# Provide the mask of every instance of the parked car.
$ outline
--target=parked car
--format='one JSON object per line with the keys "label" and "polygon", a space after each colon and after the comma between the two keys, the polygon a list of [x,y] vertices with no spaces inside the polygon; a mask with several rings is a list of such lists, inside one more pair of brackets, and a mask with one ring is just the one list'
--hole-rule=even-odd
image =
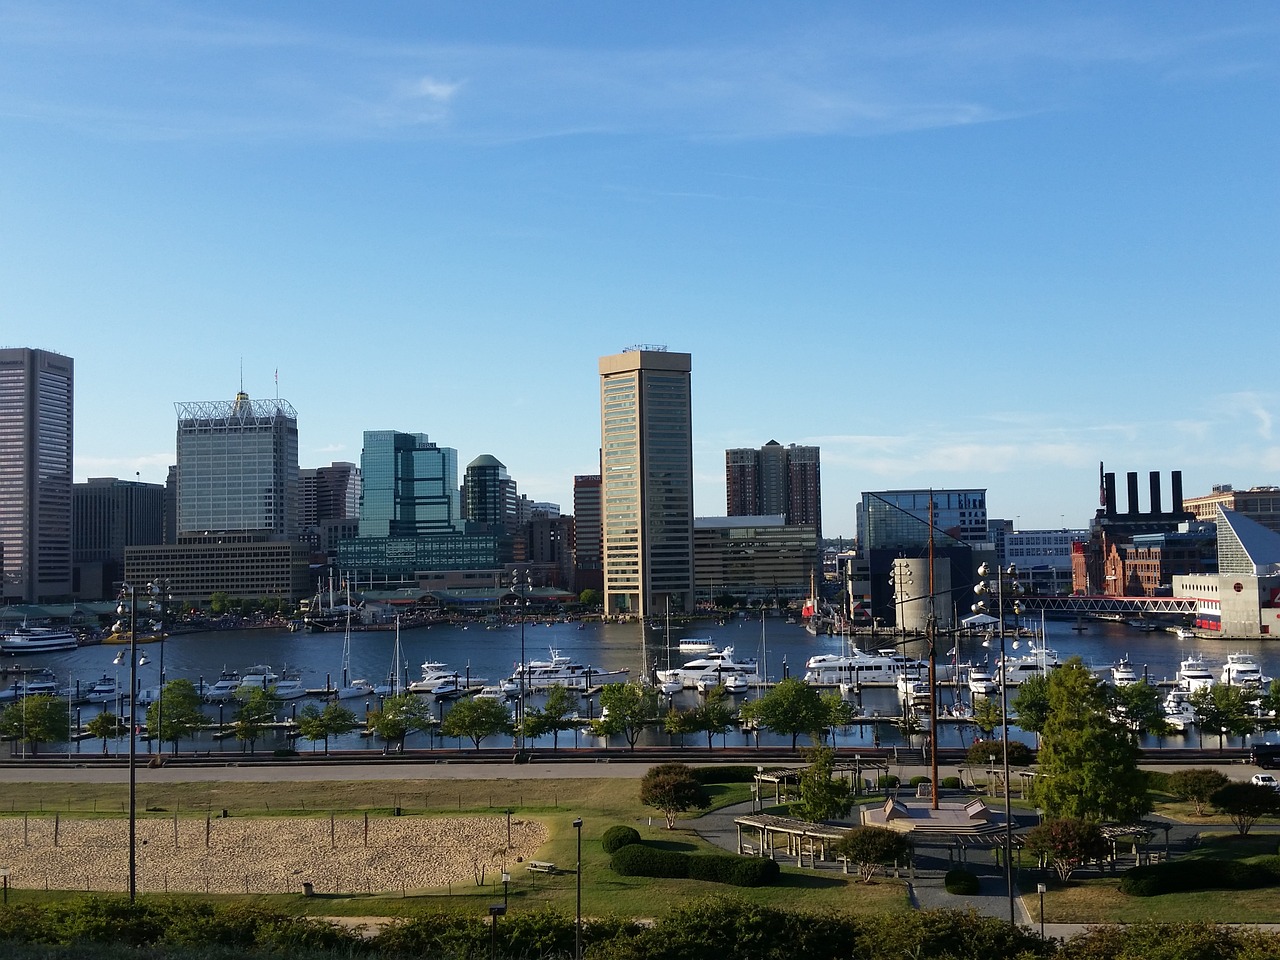
{"label": "parked car", "polygon": [[1267,773],[1254,774],[1250,782],[1255,785],[1269,787],[1276,790],[1280,790],[1280,781],[1273,774]]}

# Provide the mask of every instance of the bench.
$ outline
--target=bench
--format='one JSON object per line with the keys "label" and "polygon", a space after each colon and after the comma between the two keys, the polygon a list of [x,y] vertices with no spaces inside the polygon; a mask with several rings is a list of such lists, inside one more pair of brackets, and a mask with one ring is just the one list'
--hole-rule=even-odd
{"label": "bench", "polygon": [[536,861],[529,861],[527,868],[528,872],[554,874],[558,872],[555,864],[550,862]]}

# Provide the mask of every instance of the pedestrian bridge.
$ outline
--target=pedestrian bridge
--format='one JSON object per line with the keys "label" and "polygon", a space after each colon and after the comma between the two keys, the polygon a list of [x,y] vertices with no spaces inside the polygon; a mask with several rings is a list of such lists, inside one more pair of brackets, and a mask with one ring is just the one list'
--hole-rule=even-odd
{"label": "pedestrian bridge", "polygon": [[1044,611],[1048,614],[1063,614],[1075,616],[1119,615],[1126,618],[1157,614],[1190,616],[1196,612],[1198,602],[1194,598],[1077,596],[1057,597],[1028,596],[1019,598],[1024,609],[1032,611]]}

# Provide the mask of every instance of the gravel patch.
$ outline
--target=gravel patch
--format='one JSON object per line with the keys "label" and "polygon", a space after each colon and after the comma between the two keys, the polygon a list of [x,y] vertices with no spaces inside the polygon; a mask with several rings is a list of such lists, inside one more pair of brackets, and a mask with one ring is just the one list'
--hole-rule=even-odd
{"label": "gravel patch", "polygon": [[[532,856],[547,839],[547,827],[535,820],[511,818],[509,846],[506,816],[446,817],[371,817],[347,816],[194,819],[146,817],[137,819],[137,887],[140,892],[274,893],[301,892],[303,882],[310,882],[317,893],[378,893],[475,884],[482,876],[491,882],[504,866]],[[128,885],[128,821],[124,819],[69,819],[46,816],[0,818],[0,864],[11,867],[10,885],[27,888],[125,892]]]}

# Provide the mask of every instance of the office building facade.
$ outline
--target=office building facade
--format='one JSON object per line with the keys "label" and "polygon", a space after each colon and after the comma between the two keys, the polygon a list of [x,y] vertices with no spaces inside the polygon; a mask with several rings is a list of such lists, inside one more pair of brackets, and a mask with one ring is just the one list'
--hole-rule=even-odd
{"label": "office building facade", "polygon": [[612,615],[644,617],[664,610],[669,599],[671,610],[692,610],[694,601],[692,412],[691,407],[691,355],[658,348],[637,348],[600,358],[602,481],[602,526],[605,611]]}
{"label": "office building facade", "polygon": [[812,525],[821,540],[820,450],[817,446],[784,445],[771,441],[761,448],[734,448],[726,451],[727,516],[782,516],[788,525]]}
{"label": "office building facade", "polygon": [[72,485],[73,449],[74,363],[71,358],[37,348],[0,349],[0,571],[3,601],[34,603],[69,599],[72,593],[73,531]]}
{"label": "office building facade", "polygon": [[124,579],[125,549],[131,546],[164,544],[166,489],[164,485],[108,478],[90,478],[87,482],[73,484],[73,558],[77,599],[107,599],[115,595],[115,585]]}
{"label": "office building facade", "polygon": [[816,529],[811,525],[787,524],[782,516],[699,517],[695,521],[695,572],[698,604],[711,604],[717,597],[727,594],[742,602],[780,606],[809,597],[817,548]]}
{"label": "office building facade", "polygon": [[590,588],[603,593],[601,489],[602,479],[599,474],[575,476],[573,489],[574,503],[574,545],[575,591],[579,593]]}
{"label": "office building facade", "polygon": [[299,501],[298,432],[296,411],[285,401],[278,399],[255,401],[242,391],[231,401],[178,403],[177,453],[178,542],[182,543],[291,540],[298,538]]}

